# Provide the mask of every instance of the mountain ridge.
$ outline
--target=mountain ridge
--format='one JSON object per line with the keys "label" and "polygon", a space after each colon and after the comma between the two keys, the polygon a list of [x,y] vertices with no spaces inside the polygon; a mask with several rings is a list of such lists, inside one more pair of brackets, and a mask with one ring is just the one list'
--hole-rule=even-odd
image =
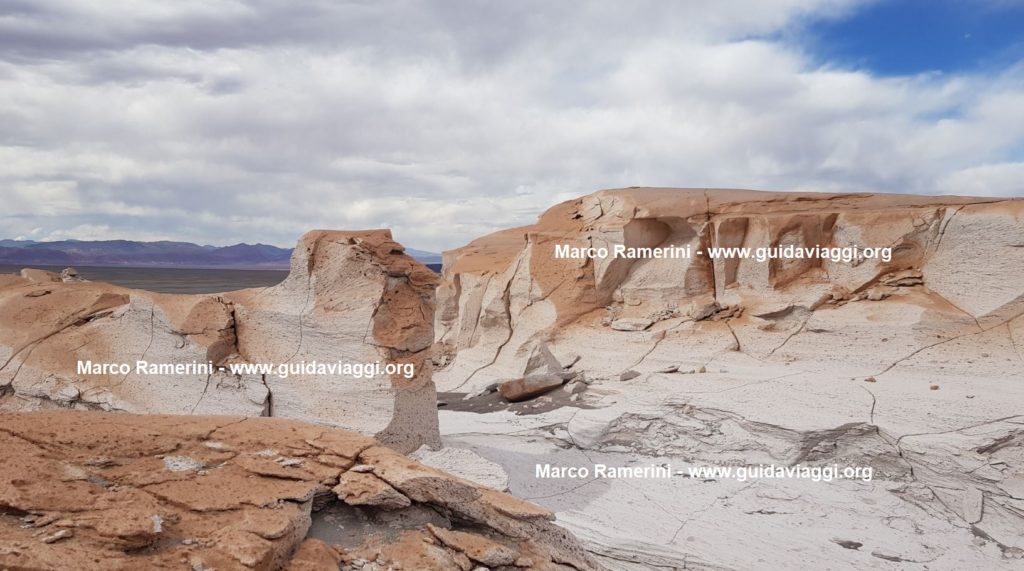
{"label": "mountain ridge", "polygon": [[[172,241],[161,241],[103,240],[99,241],[67,240],[44,242],[28,240],[0,239],[0,264],[112,266],[201,268],[205,267],[287,269],[292,252],[292,248],[283,248],[260,243],[252,244],[242,243],[226,246],[200,245],[188,242]],[[441,262],[440,254],[418,250],[407,249],[410,256],[424,263],[437,264]]]}

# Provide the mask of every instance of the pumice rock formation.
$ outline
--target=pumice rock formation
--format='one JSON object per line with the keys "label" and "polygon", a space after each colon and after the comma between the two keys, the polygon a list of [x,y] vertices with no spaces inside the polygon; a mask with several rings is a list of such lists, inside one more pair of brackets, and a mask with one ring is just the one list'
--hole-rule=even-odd
{"label": "pumice rock formation", "polygon": [[552,523],[550,512],[507,495],[423,466],[359,434],[283,419],[192,416],[149,416],[96,412],[52,411],[28,413],[0,413],[0,443],[7,459],[0,466],[0,569],[121,569],[292,570],[299,571],[415,569],[464,570],[484,568],[584,571],[601,569],[568,533]]}
{"label": "pumice rock formation", "polygon": [[[758,568],[766,561],[787,568],[892,568],[921,563],[931,569],[1014,569],[1024,556],[1020,531],[1024,526],[1024,344],[1024,200],[865,194],[771,193],[739,190],[635,188],[603,191],[554,206],[532,226],[498,232],[445,254],[444,281],[438,290],[436,384],[450,405],[438,411],[445,444],[470,448],[509,469],[510,492],[546,506],[613,569]],[[691,467],[721,466],[871,467],[874,478],[831,480],[685,477]],[[670,464],[681,476],[666,480],[541,480],[529,470],[546,462],[561,466]],[[520,403],[502,404],[491,388],[529,377],[530,359],[546,346],[566,373],[566,386]],[[711,247],[786,248],[891,247],[891,258],[807,259],[711,258]],[[692,257],[558,257],[563,248],[690,249]],[[735,549],[735,537],[744,537],[745,549]]]}
{"label": "pumice rock formation", "polygon": [[[0,409],[37,411],[0,414],[0,444],[11,451],[0,472],[0,567],[58,568],[71,549],[76,557],[169,567],[331,569],[499,569],[758,569],[1018,569],[1024,554],[1024,200],[860,194],[769,193],[739,190],[637,188],[603,191],[555,206],[531,226],[497,232],[446,254],[442,281],[403,254],[388,232],[309,232],[295,250],[290,277],[276,287],[198,296],[152,294],[35,271],[0,278]],[[384,374],[333,376],[286,368],[245,374],[77,372],[76,361],[244,364],[377,363],[393,366]],[[123,412],[285,417],[289,419],[134,416]],[[825,257],[763,254],[825,249]],[[717,248],[750,248],[746,255],[711,255]]]}
{"label": "pumice rock formation", "polygon": [[[222,373],[147,377],[133,372],[137,360],[167,364],[224,363],[235,357],[237,344],[233,306],[221,296],[184,296],[135,291],[103,283],[85,282],[64,283],[53,273],[25,271],[23,277],[0,276],[0,387],[0,408],[26,410],[55,407],[156,412],[198,413],[211,412],[258,415],[265,411],[268,391],[259,376],[232,378]],[[100,364],[129,364],[132,371],[112,370],[98,374],[79,374],[78,361]]]}
{"label": "pumice rock formation", "polygon": [[245,361],[257,363],[336,362],[409,366],[414,375],[397,373],[358,379],[312,374],[266,375],[266,381],[272,395],[272,413],[277,416],[337,425],[373,435],[408,453],[424,444],[438,445],[435,392],[428,355],[433,339],[434,290],[439,279],[433,271],[405,254],[403,246],[393,241],[388,229],[361,232],[315,231],[305,234],[294,251],[289,276],[280,284],[270,288],[229,293],[225,296],[234,302],[238,329],[238,352]]}
{"label": "pumice rock formation", "polygon": [[[438,443],[434,389],[427,352],[433,340],[434,273],[408,256],[386,230],[359,232],[311,231],[298,242],[288,278],[278,286],[216,295],[169,295],[122,288],[103,283],[63,282],[58,275],[32,270],[0,278],[0,409],[15,410],[62,408],[110,410],[141,413],[262,415],[287,417],[356,430],[404,451]],[[276,367],[314,363],[380,365],[382,369],[356,374],[282,373]],[[134,366],[140,360],[155,364],[183,366],[180,371],[156,375],[140,374]],[[129,368],[80,371],[78,361],[122,365]],[[227,371],[217,368],[247,363],[269,365],[272,370]],[[185,367],[212,363],[212,372]],[[387,372],[387,365],[412,375]]]}
{"label": "pumice rock formation", "polygon": [[[567,325],[597,325],[601,329],[651,332],[652,323],[678,318],[706,319],[728,308],[741,308],[762,325],[775,324],[834,301],[885,291],[887,275],[899,271],[914,271],[933,299],[982,324],[1001,324],[1020,300],[1024,253],[1020,248],[1024,201],[900,195],[767,193],[754,191],[655,189],[639,188],[603,191],[553,207],[533,226],[502,231],[446,253],[445,280],[439,290],[437,333],[452,362],[437,380],[444,389],[477,387],[499,370],[513,377],[538,344],[563,333]],[[887,246],[894,250],[891,261],[872,259],[846,261],[777,259],[766,262],[750,259],[713,259],[695,252],[713,247],[783,247],[787,245],[806,247]],[[558,245],[583,248],[689,247],[694,254],[691,259],[559,258],[555,252]]]}

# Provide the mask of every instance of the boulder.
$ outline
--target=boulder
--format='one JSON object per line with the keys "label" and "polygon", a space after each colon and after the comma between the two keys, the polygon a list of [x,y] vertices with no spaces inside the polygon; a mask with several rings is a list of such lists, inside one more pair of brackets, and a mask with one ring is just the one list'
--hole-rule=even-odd
{"label": "boulder", "polygon": [[560,387],[565,382],[561,375],[550,373],[544,373],[505,382],[499,384],[498,391],[504,399],[510,402],[517,402],[536,397]]}

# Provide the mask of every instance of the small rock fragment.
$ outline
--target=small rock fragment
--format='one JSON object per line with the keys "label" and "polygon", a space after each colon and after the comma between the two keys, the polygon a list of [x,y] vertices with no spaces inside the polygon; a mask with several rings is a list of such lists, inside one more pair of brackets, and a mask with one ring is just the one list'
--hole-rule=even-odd
{"label": "small rock fragment", "polygon": [[574,353],[570,353],[563,356],[560,361],[564,363],[563,368],[566,369],[572,368],[581,358],[580,354]]}
{"label": "small rock fragment", "polygon": [[340,476],[338,485],[332,489],[338,497],[348,505],[361,506],[374,506],[385,510],[400,509],[411,505],[411,501],[384,481],[369,473],[345,473]]}
{"label": "small rock fragment", "polygon": [[566,384],[563,388],[563,390],[571,395],[574,395],[585,391],[587,387],[586,383],[576,381]]}
{"label": "small rock fragment", "polygon": [[638,377],[642,374],[634,370],[628,370],[621,373],[619,377],[619,381],[627,381]]}
{"label": "small rock fragment", "polygon": [[201,461],[185,456],[166,456],[163,460],[167,470],[173,472],[196,471],[201,469],[205,465]]}
{"label": "small rock fragment", "polygon": [[846,549],[859,550],[864,544],[856,541],[833,538],[832,541],[838,545]]}
{"label": "small rock fragment", "polygon": [[652,320],[643,318],[623,318],[613,321],[610,326],[613,330],[622,331],[642,331],[647,329],[654,323]]}
{"label": "small rock fragment", "polygon": [[311,538],[304,541],[289,562],[284,571],[318,571],[326,569],[337,569],[341,560],[341,554],[334,548],[320,540]]}
{"label": "small rock fragment", "polygon": [[961,499],[961,509],[964,520],[971,525],[980,522],[983,516],[984,502],[984,496],[982,492],[973,486],[969,486],[965,491]]}
{"label": "small rock fragment", "polygon": [[65,283],[84,282],[88,281],[81,277],[76,269],[71,267],[68,267],[61,271],[60,276],[60,280]]}
{"label": "small rock fragment", "polygon": [[51,544],[61,540],[69,538],[73,536],[72,530],[66,529],[62,529],[50,535],[44,537],[40,540],[46,544]]}
{"label": "small rock fragment", "polygon": [[504,382],[499,385],[498,390],[502,397],[509,402],[517,402],[529,399],[541,395],[563,385],[563,379],[559,375],[548,373],[546,374],[534,375],[520,379]]}
{"label": "small rock fragment", "polygon": [[518,553],[512,548],[495,542],[476,534],[444,529],[432,524],[427,524],[428,528],[435,537],[449,547],[464,553],[472,560],[490,567],[512,565],[518,557]]}

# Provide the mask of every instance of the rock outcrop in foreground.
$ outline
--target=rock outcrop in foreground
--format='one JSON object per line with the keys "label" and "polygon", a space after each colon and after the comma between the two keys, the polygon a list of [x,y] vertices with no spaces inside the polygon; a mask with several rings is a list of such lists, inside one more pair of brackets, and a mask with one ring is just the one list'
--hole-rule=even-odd
{"label": "rock outcrop in foreground", "polygon": [[[919,563],[933,569],[1017,569],[1024,554],[1024,240],[1024,200],[898,195],[787,193],[639,188],[603,191],[554,206],[535,225],[498,232],[445,255],[444,281],[438,291],[436,383],[448,406],[439,410],[446,444],[469,447],[503,466],[531,460],[573,466],[670,464],[684,476],[661,480],[551,482],[512,472],[509,490],[558,511],[560,520],[615,569],[760,568],[767,564],[788,568],[900,568]],[[689,468],[717,465],[873,469],[873,479],[834,479],[685,477]],[[787,248],[891,247],[891,258],[807,259],[709,258],[712,247]],[[555,248],[691,248],[692,258],[562,258]]]}
{"label": "rock outcrop in foreground", "polygon": [[351,569],[513,569],[586,570],[599,568],[566,532],[551,523],[552,515],[544,509],[417,463],[359,434],[280,419],[223,417],[144,416],[114,413],[62,411],[58,412],[0,413],[0,443],[5,459],[0,465],[0,569],[123,569],[264,570],[285,568],[296,571]]}
{"label": "rock outcrop in foreground", "polygon": [[[427,352],[433,341],[434,273],[405,254],[387,230],[359,232],[314,231],[304,235],[293,254],[289,276],[278,286],[216,295],[173,295],[126,289],[108,284],[65,280],[47,272],[26,269],[21,276],[0,276],[0,409],[25,410],[68,408],[163,414],[217,414],[284,417],[346,428],[377,437],[400,451],[438,444],[434,389]],[[357,375],[300,371],[281,375],[278,367],[313,363],[408,367],[412,375],[375,372]],[[212,364],[213,372],[184,371],[150,375],[136,372],[137,360],[159,365]],[[79,371],[78,362],[124,365],[131,370]],[[245,363],[271,365],[272,370],[231,372],[218,368]]]}

